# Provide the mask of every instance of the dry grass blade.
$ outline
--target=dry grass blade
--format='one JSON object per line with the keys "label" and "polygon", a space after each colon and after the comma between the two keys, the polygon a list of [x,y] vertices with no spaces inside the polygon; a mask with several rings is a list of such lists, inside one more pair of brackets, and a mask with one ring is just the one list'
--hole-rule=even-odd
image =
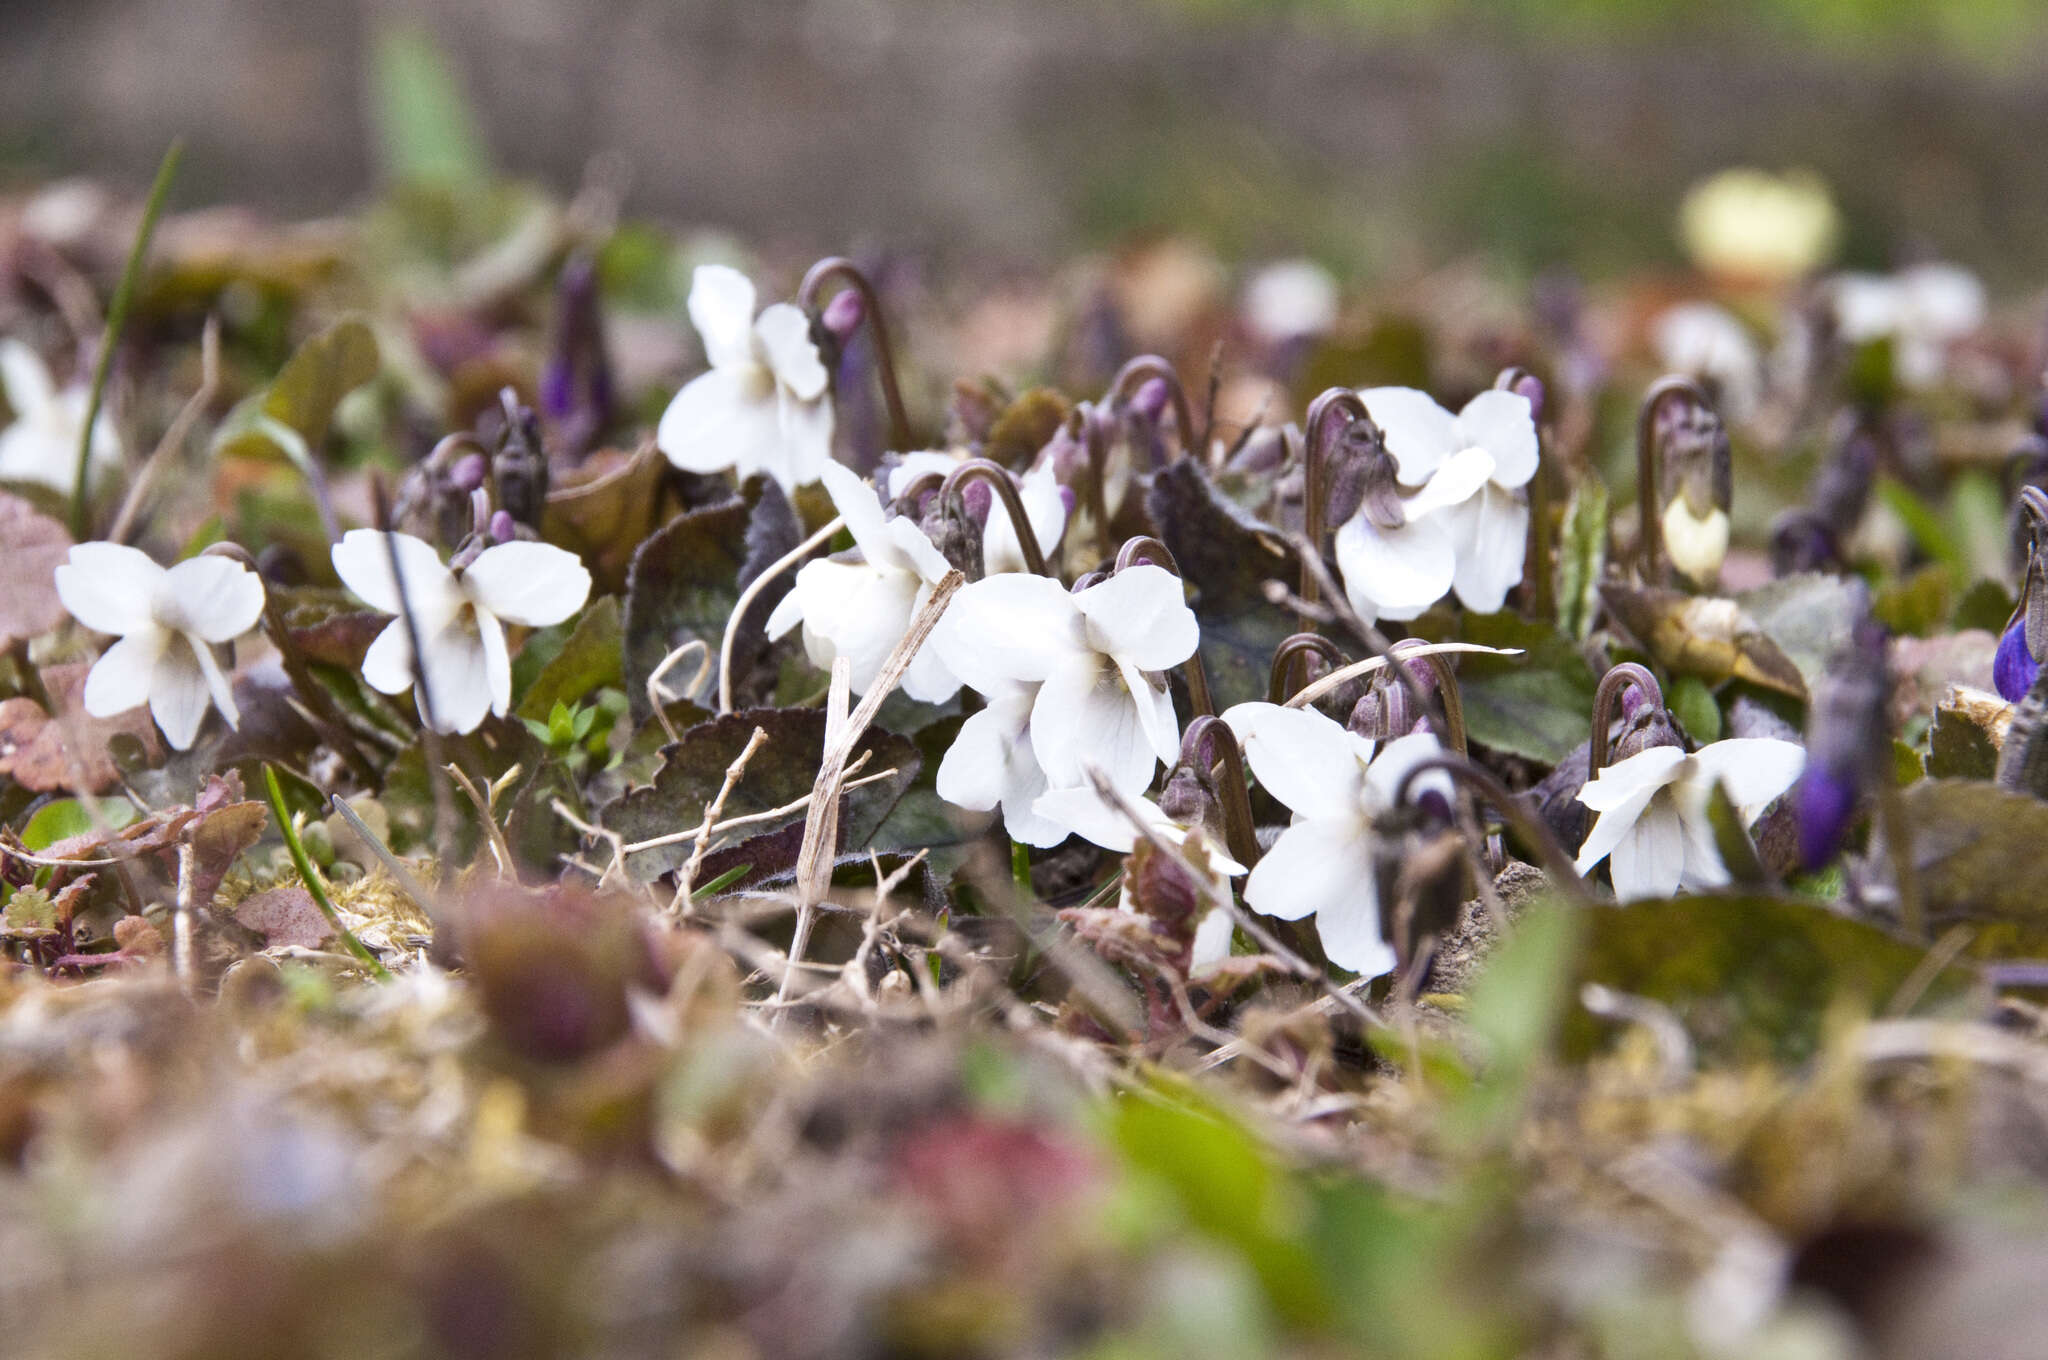
{"label": "dry grass blade", "polygon": [[835,517],[793,549],[764,569],[741,593],[730,615],[721,640],[718,662],[719,687],[718,700],[720,714],[732,712],[731,671],[732,651],[740,622],[753,602],[770,583],[817,548],[825,543],[844,526],[843,518]]}

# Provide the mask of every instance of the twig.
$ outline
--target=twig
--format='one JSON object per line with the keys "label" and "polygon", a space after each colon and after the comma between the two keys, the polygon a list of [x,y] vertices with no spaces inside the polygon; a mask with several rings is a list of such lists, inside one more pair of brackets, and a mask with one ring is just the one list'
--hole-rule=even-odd
{"label": "twig", "polygon": [[677,877],[676,891],[670,906],[670,914],[687,914],[691,901],[694,881],[708,850],[713,824],[722,813],[726,802],[754,755],[768,739],[765,729],[757,726],[741,751],[726,769],[720,788],[705,809],[690,856]]}
{"label": "twig", "polygon": [[80,436],[70,508],[70,529],[75,540],[88,537],[87,505],[88,471],[93,432],[100,412],[117,342],[124,328],[151,240],[183,153],[183,139],[174,139],[163,157],[146,202],[136,236],[110,304],[108,318],[96,362]]}
{"label": "twig", "polygon": [[514,876],[515,870],[510,848],[495,820],[491,802],[466,772],[451,761],[444,766],[448,774],[457,782],[476,809],[501,879]]}
{"label": "twig", "polygon": [[[833,853],[836,848],[840,794],[849,754],[939,621],[954,594],[966,583],[959,570],[949,570],[935,586],[882,666],[857,708],[842,718],[850,681],[850,662],[844,657],[835,658],[831,697],[828,701],[825,751],[814,788],[796,868],[798,915],[790,951],[791,961],[801,960],[819,902],[829,884]],[[777,999],[786,999],[788,972]]]}
{"label": "twig", "polygon": [[731,656],[737,631],[746,611],[764,588],[778,576],[828,540],[844,526],[843,518],[835,517],[793,549],[764,569],[741,593],[730,616],[722,637],[719,654],[719,713],[732,712],[731,686]]}
{"label": "twig", "polygon": [[[645,688],[649,702],[657,721],[672,744],[679,740],[679,734],[665,711],[667,702],[676,698],[692,698],[701,687],[709,673],[711,662],[708,644],[703,638],[692,638],[668,653],[649,675]],[[667,672],[695,650],[703,653],[698,670],[680,695],[673,693],[659,683]]]}
{"label": "twig", "polygon": [[[1390,665],[1383,654],[1348,664],[1309,683],[1283,701],[1282,707],[1301,708],[1322,698],[1348,681],[1373,673]],[[1420,659],[1438,655],[1477,654],[1500,656],[1521,656],[1523,649],[1494,647],[1462,642],[1446,642],[1402,646],[1397,643],[1400,657]]]}
{"label": "twig", "polygon": [[182,838],[178,845],[178,870],[176,905],[173,930],[173,956],[175,972],[181,987],[189,992],[193,985],[193,915],[195,886],[195,848],[190,838]]}

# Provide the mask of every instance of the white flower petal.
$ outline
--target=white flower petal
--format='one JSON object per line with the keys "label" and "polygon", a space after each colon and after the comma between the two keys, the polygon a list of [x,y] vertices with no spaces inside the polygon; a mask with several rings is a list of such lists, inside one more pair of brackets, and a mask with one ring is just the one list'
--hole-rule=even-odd
{"label": "white flower petal", "polygon": [[1608,765],[1583,787],[1577,799],[1594,812],[1599,812],[1618,807],[1641,793],[1662,787],[1681,777],[1687,754],[1679,746],[1660,744]]}
{"label": "white flower petal", "polygon": [[166,600],[165,622],[195,634],[206,641],[220,643],[232,641],[253,627],[263,612],[265,592],[261,578],[237,561],[225,557],[201,555],[171,566],[158,588]]}
{"label": "white flower petal", "polygon": [[709,361],[715,368],[752,363],[751,329],[753,324],[756,295],[754,285],[742,272],[724,265],[699,265],[693,272],[692,286],[686,307],[703,343]]}
{"label": "white flower petal", "polygon": [[1116,788],[1137,793],[1151,783],[1156,759],[1135,702],[1115,669],[1093,656],[1082,656],[1060,665],[1044,680],[1033,706],[1031,730],[1034,750],[1051,786],[1064,787],[1086,782],[1088,766],[1100,768]]}
{"label": "white flower petal", "polygon": [[401,694],[415,682],[409,637],[404,619],[398,618],[387,625],[366,651],[362,669],[365,680],[379,692],[391,695]]}
{"label": "white flower petal", "polygon": [[1694,817],[1681,812],[1680,822],[1685,838],[1680,886],[1683,891],[1703,891],[1725,886],[1732,880],[1715,843],[1712,825],[1702,809],[1700,816]]}
{"label": "white flower petal", "polygon": [[[841,566],[843,571],[829,574],[814,571],[805,601],[806,631],[828,641],[836,653],[850,662],[852,692],[864,695],[873,684],[880,669],[906,631],[922,587],[917,578],[909,573],[848,564],[816,563],[818,567]],[[822,595],[832,598],[832,607],[811,608],[811,600]]]}
{"label": "white flower petal", "polygon": [[1360,907],[1377,912],[1369,839],[1356,818],[1335,820],[1298,819],[1287,828],[1250,873],[1244,893],[1246,903],[1259,913],[1288,921],[1326,912],[1337,918]]}
{"label": "white flower petal", "polygon": [[1448,513],[1466,517],[1470,525],[1470,539],[1460,552],[1452,584],[1462,605],[1470,612],[1482,614],[1496,613],[1504,606],[1508,592],[1524,579],[1529,519],[1528,506],[1515,495],[1489,484],[1467,506]]}
{"label": "white flower petal", "polygon": [[4,383],[8,405],[14,411],[18,422],[35,423],[54,404],[57,392],[49,370],[37,353],[18,338],[0,338],[0,383]]}
{"label": "white flower petal", "polygon": [[1674,804],[1668,796],[1653,799],[1610,854],[1610,871],[1617,899],[1625,901],[1674,896],[1682,884],[1685,863],[1686,833]]}
{"label": "white flower petal", "polygon": [[1038,682],[1083,651],[1077,637],[1081,620],[1072,595],[1056,580],[1029,574],[1004,574],[967,585],[957,592],[930,640],[953,673],[981,693],[991,695],[1018,682]]}
{"label": "white flower petal", "polygon": [[1073,596],[1075,606],[1087,621],[1089,641],[1100,650],[1149,671],[1163,671],[1184,661],[1194,652],[1199,641],[1199,626],[1185,599],[1185,585],[1179,577],[1161,567],[1147,563],[1131,566]]}
{"label": "white flower petal", "polygon": [[1461,450],[1447,458],[1417,492],[1402,502],[1403,513],[1411,523],[1465,504],[1480,493],[1494,477],[1498,467],[1492,454],[1482,447],[1472,446]]}
{"label": "white flower petal", "polygon": [[83,693],[83,705],[87,713],[95,717],[110,717],[137,707],[148,700],[154,670],[159,658],[174,636],[167,631],[152,624],[145,624],[124,636],[105,651],[88,673]]}
{"label": "white flower petal", "polygon": [[178,751],[191,748],[211,702],[211,694],[207,679],[193,651],[180,638],[168,642],[158,656],[149,684],[149,701],[152,715],[170,745]]}
{"label": "white flower petal", "polygon": [[1658,791],[1658,785],[1639,789],[1622,801],[1599,813],[1581,846],[1575,864],[1576,869],[1583,877],[1609,855],[1634,826]]}
{"label": "white flower petal", "polygon": [[1350,602],[1368,620],[1382,615],[1398,619],[1413,618],[1437,602],[1451,587],[1458,559],[1447,530],[1432,517],[1386,532],[1375,527],[1361,513],[1339,529],[1334,542],[1335,554]]}
{"label": "white flower petal", "polygon": [[195,634],[187,632],[182,634],[169,645],[175,650],[180,640],[188,647],[205,681],[212,703],[221,713],[231,728],[239,728],[239,711],[234,696],[231,683],[220,667],[209,642]]}
{"label": "white flower petal", "polygon": [[1460,412],[1457,421],[1459,433],[1466,442],[1484,447],[1496,461],[1492,481],[1505,488],[1522,487],[1534,475],[1540,458],[1540,444],[1529,399],[1518,393],[1492,388],[1475,396]]}
{"label": "white flower petal", "polygon": [[75,484],[75,446],[60,438],[44,423],[21,420],[0,431],[0,482],[17,482],[44,486],[67,496]]}
{"label": "white flower petal", "polygon": [[1754,821],[1770,803],[1790,789],[1804,769],[1807,751],[1798,743],[1770,738],[1735,738],[1709,744],[1694,755],[1694,778],[1706,785],[1718,780],[1746,822]]}
{"label": "white flower petal", "polygon": [[1369,871],[1360,880],[1355,899],[1343,909],[1320,911],[1316,917],[1317,932],[1325,954],[1331,963],[1365,978],[1377,977],[1394,971],[1398,962],[1393,946],[1385,940],[1375,883]]}
{"label": "white flower petal", "polygon": [[887,536],[892,545],[896,560],[925,583],[935,585],[953,568],[916,522],[905,516],[894,516],[887,523]]}
{"label": "white flower petal", "polygon": [[689,381],[672,399],[657,425],[656,445],[672,464],[683,470],[708,475],[731,469],[743,480],[772,460],[780,463],[781,432],[772,374],[752,363],[715,368]]}
{"label": "white flower petal", "polygon": [[1234,932],[1234,922],[1230,913],[1221,907],[1215,907],[1204,915],[1197,927],[1192,944],[1191,965],[1197,969],[1213,965],[1227,959],[1231,954]]}
{"label": "white flower petal", "polygon": [[787,303],[778,303],[765,308],[753,324],[753,334],[762,356],[780,384],[801,402],[814,402],[825,394],[829,377],[816,345],[811,338],[809,320],[799,308]]}
{"label": "white flower petal", "polygon": [[416,696],[424,719],[429,698],[435,727],[442,732],[465,733],[478,727],[493,703],[493,681],[489,655],[474,610],[465,610],[436,632],[422,638],[423,663],[429,696]]}
{"label": "white flower petal", "polygon": [[1035,801],[1046,791],[1046,778],[1036,759],[1027,727],[1036,689],[1015,686],[992,697],[987,707],[967,718],[941,763],[935,780],[939,796],[960,807],[985,811],[1002,806],[1006,830],[1013,841],[1040,847],[1054,846],[1067,838],[1068,830],[1034,812]]}
{"label": "white flower petal", "polygon": [[1130,696],[1152,753],[1164,764],[1171,766],[1178,757],[1180,734],[1169,688],[1129,662],[1118,660],[1115,665]]}
{"label": "white flower petal", "polygon": [[[1066,511],[1053,466],[1048,461],[1025,475],[1020,488],[1020,500],[1042,555],[1050,557],[1058,545],[1066,524]],[[983,567],[985,576],[1027,570],[1019,536],[1001,499],[996,499],[991,506],[983,537]]]}
{"label": "white flower petal", "polygon": [[89,542],[72,546],[65,562],[54,570],[54,584],[62,604],[80,622],[97,632],[124,635],[153,623],[152,605],[166,572],[145,553],[135,548],[103,542]]}
{"label": "white flower petal", "polygon": [[1462,448],[1456,418],[1426,393],[1409,387],[1383,387],[1363,390],[1358,394],[1385,437],[1386,448],[1396,461],[1401,481],[1413,486],[1426,480],[1445,459]]}
{"label": "white flower petal", "polygon": [[807,401],[797,399],[785,388],[778,387],[776,409],[782,485],[789,491],[818,481],[826,467],[832,464],[834,413],[829,394]]}
{"label": "white flower petal", "polygon": [[1357,816],[1360,807],[1366,763],[1371,757],[1374,746],[1312,708],[1288,708],[1262,701],[1235,705],[1220,716],[1242,744],[1247,765],[1261,786],[1298,816],[1334,820]]}
{"label": "white flower petal", "polygon": [[464,572],[461,580],[472,600],[504,621],[532,627],[542,627],[565,621],[585,604],[592,578],[576,554],[546,543],[518,541],[496,545],[483,551]]}
{"label": "white flower petal", "polygon": [[[1039,796],[1032,806],[1034,811],[1068,831],[1101,847],[1119,853],[1129,853],[1136,843],[1137,832],[1123,810],[1101,797],[1091,784],[1067,788],[1051,789]],[[1136,796],[1131,800],[1152,827],[1172,825],[1164,813],[1148,798]]]}
{"label": "white flower petal", "polygon": [[[1383,745],[1365,772],[1363,805],[1368,812],[1376,813],[1392,807],[1402,782],[1415,766],[1445,754],[1433,733],[1423,732],[1398,737]],[[1420,792],[1435,791],[1448,800],[1455,797],[1454,785],[1446,771],[1436,770],[1418,777],[1415,787],[1410,790],[1411,799]]]}
{"label": "white flower petal", "polygon": [[1680,495],[1671,501],[1661,518],[1663,543],[1671,563],[1696,582],[1710,582],[1716,578],[1726,558],[1730,539],[1730,519],[1725,511],[1713,507],[1703,519],[1694,517],[1684,497]]}
{"label": "white flower petal", "polygon": [[949,453],[935,450],[923,450],[899,454],[897,461],[887,471],[885,488],[888,499],[893,501],[900,497],[916,482],[928,476],[945,477],[959,465],[960,460]]}
{"label": "white flower petal", "polygon": [[874,487],[853,470],[835,462],[823,468],[820,479],[853,540],[867,562],[878,567],[903,565],[887,528],[888,517],[878,498]]}
{"label": "white flower petal", "polygon": [[[409,534],[394,533],[397,555],[404,577],[405,595],[423,632],[436,631],[466,600],[433,546]],[[400,593],[392,575],[391,554],[383,534],[366,528],[348,531],[331,550],[332,563],[343,584],[373,608],[393,615],[401,612]]]}
{"label": "white flower petal", "polygon": [[501,717],[509,710],[511,696],[511,665],[507,641],[502,623],[487,610],[480,609],[475,612],[484,653],[486,670],[491,699],[491,713]]}

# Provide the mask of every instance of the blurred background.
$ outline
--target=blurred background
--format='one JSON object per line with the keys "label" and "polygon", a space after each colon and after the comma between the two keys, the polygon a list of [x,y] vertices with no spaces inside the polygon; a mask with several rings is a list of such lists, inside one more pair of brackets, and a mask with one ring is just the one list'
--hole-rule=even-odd
{"label": "blurred background", "polygon": [[180,205],[239,200],[285,215],[320,215],[360,204],[394,156],[480,164],[570,193],[595,152],[617,152],[631,173],[628,212],[813,252],[888,243],[960,260],[1044,263],[1061,253],[1170,229],[1232,258],[1303,252],[1354,278],[1404,277],[1476,251],[1510,272],[1563,264],[1589,274],[1681,263],[1675,208],[1686,186],[1729,164],[1811,169],[1842,208],[1841,264],[1879,268],[1937,255],[1973,266],[1996,287],[2037,279],[2048,259],[2048,7],[2031,0],[1570,0],[1521,6],[1474,0],[654,0],[578,4],[529,0],[66,0],[8,5],[0,55],[0,174],[13,184],[86,173],[141,188],[174,132],[189,138]]}

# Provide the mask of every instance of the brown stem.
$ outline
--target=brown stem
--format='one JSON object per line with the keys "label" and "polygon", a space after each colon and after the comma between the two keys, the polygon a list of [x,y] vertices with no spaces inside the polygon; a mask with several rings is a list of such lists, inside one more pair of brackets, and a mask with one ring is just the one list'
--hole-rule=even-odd
{"label": "brown stem", "polygon": [[1656,381],[1646,392],[1639,410],[1636,430],[1639,530],[1638,571],[1646,585],[1663,585],[1661,522],[1656,503],[1661,490],[1661,445],[1656,436],[1656,422],[1665,403],[1675,396],[1706,406],[1708,398],[1693,379],[1679,375],[1669,375]]}
{"label": "brown stem", "polygon": [[[1554,581],[1554,553],[1550,530],[1551,510],[1551,487],[1547,472],[1547,461],[1542,456],[1542,428],[1539,422],[1536,427],[1539,450],[1538,463],[1528,485],[1530,508],[1529,540],[1525,555],[1525,579],[1530,582],[1530,609],[1539,618],[1555,620]],[[1524,379],[1533,377],[1526,368],[1515,365],[1502,369],[1494,385],[1497,390],[1512,391]]]}
{"label": "brown stem", "polygon": [[941,502],[951,510],[957,508],[964,517],[964,488],[971,482],[979,481],[987,484],[1001,501],[1013,527],[1028,570],[1033,574],[1044,576],[1050,573],[1035,531],[1030,523],[1011,475],[997,463],[985,458],[970,458],[957,465],[945,478],[940,489]]}
{"label": "brown stem", "polygon": [[1587,780],[1591,781],[1606,764],[1609,736],[1616,706],[1630,687],[1640,689],[1647,701],[1660,708],[1664,706],[1661,688],[1653,674],[1639,663],[1623,662],[1609,669],[1600,681],[1593,704]]}
{"label": "brown stem", "polygon": [[[1121,571],[1130,566],[1147,563],[1164,568],[1177,577],[1183,576],[1170,551],[1156,538],[1136,536],[1125,542],[1117,553],[1115,571]],[[1191,703],[1196,715],[1214,716],[1216,712],[1201,656],[1198,646],[1181,666],[1188,686]]]}
{"label": "brown stem", "polygon": [[[1470,754],[1461,693],[1449,657],[1441,653],[1428,653],[1415,659],[1425,662],[1435,675],[1437,695],[1442,708],[1447,748],[1462,756]],[[1426,645],[1418,639],[1402,639],[1394,642],[1387,653],[1391,659],[1404,649]]]}
{"label": "brown stem", "polygon": [[1453,777],[1491,805],[1534,849],[1542,866],[1577,906],[1594,905],[1592,893],[1548,825],[1491,773],[1464,757],[1446,754],[1419,761],[1405,772],[1395,792],[1395,805],[1406,805],[1418,778],[1438,769]]}
{"label": "brown stem", "polygon": [[[1355,421],[1371,422],[1371,417],[1358,393],[1348,388],[1334,387],[1325,390],[1311,402],[1304,420],[1304,535],[1313,553],[1320,559],[1324,534],[1324,499],[1327,493],[1324,465],[1331,412],[1342,411],[1346,418],[1345,428]],[[1318,601],[1321,572],[1312,572],[1307,559],[1303,560],[1300,589],[1301,598],[1311,604]],[[1299,631],[1314,631],[1315,620],[1304,613],[1297,621]]]}
{"label": "brown stem", "polygon": [[1192,719],[1182,737],[1183,756],[1200,759],[1204,742],[1208,748],[1207,764],[1213,779],[1215,763],[1225,766],[1223,779],[1217,781],[1223,812],[1226,845],[1232,857],[1249,869],[1258,862],[1259,854],[1248,790],[1248,781],[1240,747],[1234,734],[1217,716],[1205,714]]}
{"label": "brown stem", "polygon": [[[1309,681],[1306,657],[1313,655],[1321,658],[1330,669],[1340,668],[1349,661],[1336,645],[1318,633],[1297,632],[1282,640],[1275,649],[1270,670],[1268,702],[1281,704]],[[1302,663],[1300,684],[1293,681],[1294,664],[1299,659]]]}
{"label": "brown stem", "polygon": [[1105,560],[1111,558],[1115,551],[1106,500],[1106,485],[1108,449],[1106,432],[1103,419],[1088,403],[1083,403],[1077,408],[1074,419],[1078,420],[1086,454],[1087,471],[1084,483],[1084,491],[1090,516],[1095,522],[1100,557]]}
{"label": "brown stem", "polygon": [[1310,552],[1305,539],[1295,542],[1306,574],[1312,572],[1315,580],[1326,589],[1329,599],[1325,607],[1363,643],[1371,655],[1384,657],[1411,699],[1429,723],[1441,746],[1450,747],[1450,732],[1448,723],[1437,705],[1432,703],[1428,692],[1416,678],[1406,661],[1385,634],[1357,614],[1330,575],[1319,554]]}
{"label": "brown stem", "polygon": [[828,281],[837,278],[854,288],[863,302],[865,323],[870,327],[875,343],[877,370],[889,418],[893,445],[898,452],[909,452],[912,447],[910,427],[900,390],[887,326],[876,291],[864,272],[846,257],[828,257],[817,262],[808,270],[799,287],[797,298],[799,307],[815,321],[820,316],[823,288]]}
{"label": "brown stem", "polygon": [[1112,380],[1105,400],[1112,409],[1120,411],[1146,381],[1156,378],[1167,384],[1176,423],[1180,455],[1191,454],[1200,447],[1192,421],[1191,410],[1184,385],[1172,364],[1161,356],[1148,354],[1135,357],[1124,364]]}

